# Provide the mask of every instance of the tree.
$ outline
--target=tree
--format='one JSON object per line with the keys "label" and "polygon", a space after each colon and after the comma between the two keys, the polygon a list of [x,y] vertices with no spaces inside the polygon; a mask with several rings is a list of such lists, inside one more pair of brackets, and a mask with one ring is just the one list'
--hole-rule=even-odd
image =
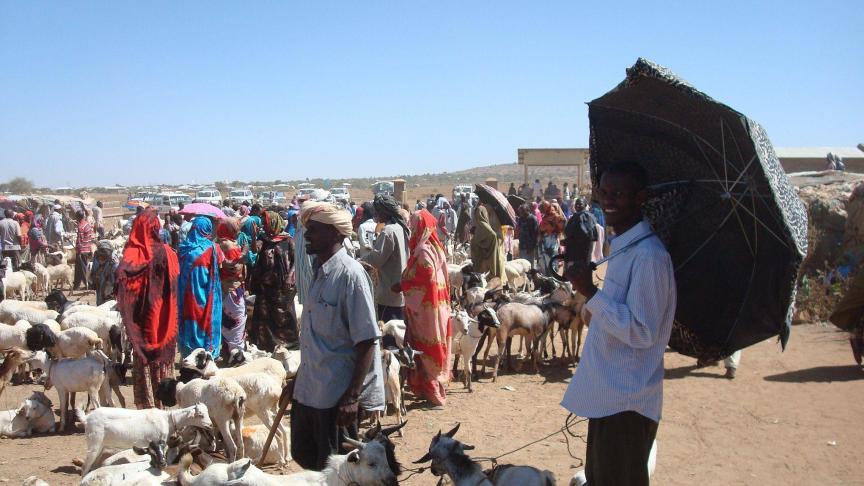
{"label": "tree", "polygon": [[13,193],[20,194],[25,194],[33,192],[34,184],[30,180],[23,177],[16,177],[9,181],[6,185],[7,190]]}

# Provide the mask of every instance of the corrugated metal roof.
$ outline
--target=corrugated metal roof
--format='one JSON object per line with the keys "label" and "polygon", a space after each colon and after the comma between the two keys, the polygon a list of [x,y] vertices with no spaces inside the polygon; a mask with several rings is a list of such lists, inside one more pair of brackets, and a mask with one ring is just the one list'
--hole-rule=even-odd
{"label": "corrugated metal roof", "polygon": [[855,147],[783,147],[774,149],[779,158],[825,158],[829,152],[839,156],[844,159],[851,158],[860,158],[864,159],[864,152]]}

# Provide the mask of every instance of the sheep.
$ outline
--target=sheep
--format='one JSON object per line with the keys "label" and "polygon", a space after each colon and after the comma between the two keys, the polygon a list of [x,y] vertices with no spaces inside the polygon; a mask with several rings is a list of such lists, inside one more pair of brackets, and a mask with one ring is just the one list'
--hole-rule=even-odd
{"label": "sheep", "polygon": [[56,320],[59,314],[55,311],[49,310],[45,308],[38,308],[41,303],[32,303],[35,305],[28,305],[20,301],[10,300],[4,300],[0,305],[0,322],[12,325],[21,320],[25,320],[33,324],[39,324],[49,320]]}
{"label": "sheep", "polygon": [[[205,378],[214,376],[229,377],[234,379],[246,393],[247,399],[245,406],[247,414],[255,414],[265,426],[270,427],[274,423],[282,390],[287,374],[286,368],[278,361],[272,358],[263,358],[255,360],[238,367],[230,368],[217,368],[211,355],[203,349],[199,348],[190,353],[181,363],[180,376],[182,381],[186,382],[193,377],[201,377]],[[280,423],[276,433],[277,446],[281,456],[287,458],[288,454],[288,435],[284,425]]]}
{"label": "sheep", "polygon": [[62,249],[57,251],[51,252],[47,252],[46,256],[46,260],[49,266],[56,266],[62,264],[66,264],[68,259],[66,253]]}
{"label": "sheep", "polygon": [[62,288],[67,285],[71,292],[74,279],[74,273],[73,268],[64,262],[63,264],[50,266],[46,268],[49,276],[49,284],[51,288]]}
{"label": "sheep", "polygon": [[62,316],[60,325],[63,330],[75,328],[85,328],[94,332],[102,341],[105,346],[105,351],[114,359],[119,361],[122,350],[122,320],[119,312],[112,311],[101,314],[89,312],[77,312]]}
{"label": "sheep", "polygon": [[382,334],[382,346],[394,345],[400,349],[404,347],[404,342],[406,330],[406,324],[404,320],[398,319],[393,319],[388,321],[381,326]]}
{"label": "sheep", "polygon": [[461,425],[457,423],[453,429],[443,435],[439,429],[438,434],[433,437],[427,453],[420,459],[413,463],[420,464],[431,461],[431,472],[437,476],[447,475],[456,486],[554,486],[555,482],[554,474],[547,470],[542,471],[530,466],[524,466],[502,465],[495,468],[491,478],[486,476],[481,467],[463,452],[475,448],[453,438]]}
{"label": "sheep", "polygon": [[[391,404],[395,409],[397,423],[402,423],[402,419],[404,407],[401,386],[400,372],[401,368],[399,360],[395,358],[394,352],[385,348],[382,352],[382,365],[384,376],[385,402],[385,410],[382,414],[386,413],[386,404]],[[398,433],[400,437],[404,437],[401,428]]]}
{"label": "sheep", "polygon": [[462,380],[466,388],[472,393],[470,366],[472,358],[480,340],[483,336],[483,332],[480,331],[477,319],[471,317],[464,310],[460,310],[456,314],[452,322],[453,327],[452,346],[453,353],[455,354],[453,368],[454,376],[457,370],[460,356],[463,360]]}
{"label": "sheep", "polygon": [[364,434],[364,443],[346,437],[347,442],[356,449],[344,455],[331,455],[324,470],[320,472],[306,471],[284,476],[275,476],[267,474],[251,464],[249,460],[239,461],[225,467],[225,482],[197,482],[209,469],[194,479],[184,468],[179,477],[181,485],[206,486],[217,484],[223,484],[235,486],[270,485],[298,486],[317,485],[344,486],[362,486],[395,485],[402,470],[395,456],[395,447],[388,436],[405,426],[404,422],[399,425],[381,430],[380,424]]}
{"label": "sheep", "polygon": [[270,448],[264,461],[260,461],[263,446],[269,434],[269,427],[262,424],[244,427],[241,434],[244,446],[245,455],[257,463],[265,465],[274,464],[279,464],[291,460],[290,451],[286,457],[281,457],[280,451],[276,448]]}
{"label": "sheep", "polygon": [[[647,462],[648,477],[650,478],[653,474],[656,468],[657,444],[656,438],[652,444]],[[585,472],[584,470],[579,470],[571,479],[569,485],[572,486],[584,486],[588,484]]]}
{"label": "sheep", "polygon": [[517,258],[517,259],[506,261],[504,267],[508,282],[512,282],[514,286],[526,291],[529,283],[528,273],[532,268],[531,262],[525,259]]}
{"label": "sheep", "polygon": [[79,392],[86,392],[90,403],[97,409],[101,406],[100,391],[105,380],[107,357],[100,353],[78,359],[69,359],[55,360],[43,353],[34,353],[30,361],[32,365],[41,369],[48,374],[44,387],[48,391],[53,385],[57,390],[60,406],[60,431],[66,431],[67,410],[70,398],[70,393]]}
{"label": "sheep", "polygon": [[0,325],[0,349],[4,350],[14,348],[26,348],[26,331],[32,326],[25,320],[19,320],[13,325]]}
{"label": "sheep", "polygon": [[33,391],[26,401],[30,401],[34,410],[34,414],[30,421],[33,431],[37,433],[52,433],[56,431],[56,423],[52,407],[53,405],[49,398],[42,391]]}
{"label": "sheep", "polygon": [[32,435],[32,429],[31,420],[34,416],[35,411],[32,403],[28,400],[24,400],[16,409],[0,411],[0,436],[11,438],[15,438],[28,437]]}
{"label": "sheep", "polygon": [[[79,486],[101,486],[143,484],[159,484],[163,481],[169,479],[170,475],[162,471],[168,464],[166,459],[168,448],[166,441],[162,439],[158,440],[151,440],[145,448],[133,446],[131,450],[142,459],[133,462],[105,465],[84,475]],[[140,482],[144,480],[156,480],[156,483],[146,482]]]}
{"label": "sheep", "polygon": [[[17,271],[15,272],[7,272],[4,278],[2,278],[3,288],[3,298],[5,299],[15,294],[19,296],[21,300],[27,300],[29,293],[29,285],[28,280],[23,272]],[[11,268],[10,264],[7,268]]]}
{"label": "sheep", "polygon": [[2,364],[0,364],[0,396],[2,394],[13,375],[20,365],[26,360],[29,355],[28,351],[15,347],[6,352],[4,360]]}
{"label": "sheep", "polygon": [[[545,336],[552,318],[551,314],[552,308],[551,304],[540,306],[512,302],[501,305],[497,310],[490,308],[486,308],[477,315],[481,331],[494,332],[497,345],[492,381],[495,382],[497,378],[497,373],[502,357],[509,357],[509,351],[505,354],[505,343],[511,335],[525,335],[528,340],[535,373],[539,372],[538,362],[539,358],[539,343]],[[484,360],[488,357],[489,351],[492,343],[490,338],[485,351]],[[485,373],[485,362],[481,372]]]}
{"label": "sheep", "polygon": [[45,349],[56,357],[77,358],[92,350],[102,349],[102,341],[95,332],[87,328],[77,327],[64,330],[58,333],[53,332],[46,324],[36,324],[26,331],[26,343],[28,348],[34,351]]}
{"label": "sheep", "polygon": [[300,366],[301,354],[299,349],[291,350],[281,344],[276,346],[272,355],[272,358],[281,362],[286,372],[286,377],[291,378],[295,377]]}
{"label": "sheep", "polygon": [[231,462],[243,456],[243,444],[241,436],[243,418],[245,411],[246,393],[233,379],[216,376],[206,380],[202,379],[196,379],[184,384],[174,379],[163,379],[158,386],[156,396],[165,406],[190,406],[200,402],[207,405],[211,422],[215,424],[225,443],[226,455]]}
{"label": "sheep", "polygon": [[187,426],[212,427],[207,406],[199,403],[193,406],[170,411],[155,409],[132,410],[108,407],[102,407],[87,415],[82,414],[81,418],[85,425],[85,434],[88,454],[81,472],[85,476],[93,467],[98,465],[98,460],[105,449],[123,449],[147,443],[152,440],[167,440],[174,432]]}
{"label": "sheep", "polygon": [[50,275],[47,270],[47,268],[38,262],[28,261],[21,264],[20,269],[32,272],[35,276],[35,290],[34,295],[37,291],[47,295],[50,291]]}

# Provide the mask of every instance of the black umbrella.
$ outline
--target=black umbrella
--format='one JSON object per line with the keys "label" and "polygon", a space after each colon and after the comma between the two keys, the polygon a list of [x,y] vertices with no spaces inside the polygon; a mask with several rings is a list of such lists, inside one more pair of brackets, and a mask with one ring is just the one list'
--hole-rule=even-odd
{"label": "black umbrella", "polygon": [[509,203],[514,210],[519,207],[526,203],[525,199],[519,196],[515,195],[507,195],[506,198]]}
{"label": "black umbrella", "polygon": [[644,209],[646,217],[668,248],[675,267],[678,303],[670,347],[683,354],[713,360],[778,334],[783,347],[788,340],[798,270],[807,249],[807,216],[784,171],[763,128],[746,116],[698,91],[665,68],[640,58],[627,72],[627,78],[607,94],[589,103],[591,176],[595,188],[605,167],[618,160],[632,160],[647,168],[652,194]]}
{"label": "black umbrella", "polygon": [[501,192],[485,184],[478,183],[475,187],[475,191],[480,201],[493,207],[502,225],[516,226],[516,218],[515,213],[508,200]]}

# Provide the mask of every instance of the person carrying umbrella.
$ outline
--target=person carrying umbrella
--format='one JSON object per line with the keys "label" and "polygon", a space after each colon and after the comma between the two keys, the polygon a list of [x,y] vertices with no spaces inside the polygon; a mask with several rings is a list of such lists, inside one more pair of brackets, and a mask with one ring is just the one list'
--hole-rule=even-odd
{"label": "person carrying umbrella", "polygon": [[476,224],[474,234],[470,246],[471,259],[476,272],[489,272],[489,279],[497,277],[501,280],[502,286],[506,281],[506,275],[504,267],[505,257],[503,252],[502,243],[499,239],[500,225],[494,211],[488,208],[486,204],[479,204],[476,210],[475,217]]}
{"label": "person carrying umbrella", "polygon": [[218,357],[221,347],[222,293],[219,269],[224,257],[220,248],[210,239],[213,232],[213,224],[209,217],[197,216],[192,220],[192,224],[185,240],[179,245],[178,254],[180,265],[180,273],[178,281],[179,335],[179,350],[184,358],[197,348],[203,348],[214,358]]}
{"label": "person carrying umbrella", "polygon": [[647,462],[661,416],[664,353],[671,334],[677,297],[671,257],[661,241],[642,218],[641,207],[647,197],[647,174],[643,167],[631,162],[619,162],[609,166],[600,177],[599,194],[608,223],[617,235],[612,242],[612,251],[616,256],[609,260],[603,290],[594,285],[591,267],[585,264],[571,266],[565,274],[576,290],[588,298],[586,308],[591,312],[592,318],[582,358],[560,404],[572,413],[589,419],[585,473],[590,486],[623,485],[649,485]]}

